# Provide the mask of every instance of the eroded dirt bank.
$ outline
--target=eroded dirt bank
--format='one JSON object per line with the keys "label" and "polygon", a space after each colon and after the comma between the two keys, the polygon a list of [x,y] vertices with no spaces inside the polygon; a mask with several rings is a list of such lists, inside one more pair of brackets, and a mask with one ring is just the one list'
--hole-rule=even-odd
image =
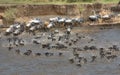
{"label": "eroded dirt bank", "polygon": [[[71,17],[69,18],[78,17],[83,17],[85,19],[89,18],[87,17],[93,14],[93,10],[97,11],[95,12],[97,13],[101,12],[104,9],[111,12],[118,13],[120,12],[120,5],[116,4],[107,4],[95,3],[93,4],[65,4],[61,5],[55,4],[44,4],[40,5],[24,4],[18,4],[20,5],[12,4],[1,4],[0,7],[0,24],[6,25],[13,24],[13,21],[9,23],[9,21],[4,18],[5,19],[1,19],[1,16],[5,17],[5,13],[6,9],[13,8],[19,9],[17,10],[20,12],[17,12],[17,18],[16,16],[15,21],[22,22],[27,22],[32,18],[36,17],[40,17],[43,21],[49,21],[47,20],[51,17],[59,16],[64,17]],[[114,21],[116,23],[117,21],[117,24],[119,20],[118,18],[115,18],[111,20]],[[101,21],[100,22],[101,24]]]}
{"label": "eroded dirt bank", "polygon": [[19,13],[24,16],[32,16],[47,15],[73,15],[71,16],[79,15],[79,7],[78,9],[77,5],[54,5],[50,4],[48,5],[6,5],[8,6],[4,5],[1,5],[0,8],[0,12],[2,13],[8,8],[16,8],[20,10],[20,12]]}
{"label": "eroded dirt bank", "polygon": [[[100,4],[100,6],[92,4],[71,4],[67,5],[69,4],[59,5],[52,4],[40,5],[32,5],[28,4],[24,5],[23,4],[19,5],[15,5],[14,3],[14,5],[10,4],[4,5],[5,4],[1,5],[0,6],[0,13],[4,13],[5,10],[9,8],[16,8],[21,11],[19,11],[19,12],[21,16],[33,16],[48,15],[58,15],[73,16],[79,16],[81,12],[80,13],[81,9],[88,9],[93,10],[91,9],[96,9],[100,10],[100,8],[106,8],[111,9],[111,7],[116,6],[118,5],[116,4],[102,4],[102,7]],[[120,10],[119,9],[119,7],[117,7],[116,10],[115,9],[114,7],[114,10],[112,11]]]}

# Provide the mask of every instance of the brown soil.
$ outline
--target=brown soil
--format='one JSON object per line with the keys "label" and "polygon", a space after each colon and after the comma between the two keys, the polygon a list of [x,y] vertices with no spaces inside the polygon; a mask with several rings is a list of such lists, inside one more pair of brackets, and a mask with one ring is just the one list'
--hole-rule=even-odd
{"label": "brown soil", "polygon": [[[63,5],[45,4],[47,5],[28,5],[30,4],[22,5],[12,5],[9,4],[5,5],[0,5],[0,15],[3,15],[4,17],[4,13],[6,9],[11,8],[17,8],[19,11],[18,15],[20,16],[15,20],[19,21],[24,22],[22,21],[26,22],[32,18],[35,17],[39,17],[44,20],[48,20],[49,17],[53,17],[57,15],[57,16],[72,17],[78,17],[83,16],[84,18],[88,17],[91,13],[92,10],[94,9],[98,11],[101,11],[102,8],[106,9],[110,9],[117,6],[117,4],[84,4],[76,5],[78,4]],[[80,12],[80,8],[84,9],[84,11]],[[112,10],[113,12],[115,11],[116,13],[116,10]],[[120,8],[116,8],[119,9],[120,9]],[[82,14],[84,15],[81,15]]]}
{"label": "brown soil", "polygon": [[13,4],[9,5],[11,4],[4,5],[0,5],[0,13],[4,13],[5,10],[9,8],[17,8],[19,11],[20,16],[23,16],[21,17],[26,16],[39,16],[43,15],[41,16],[46,15],[57,15],[72,16],[80,16],[80,8],[88,10],[94,10],[92,9],[99,10],[102,8],[108,9],[106,8],[110,9],[112,9],[110,8],[114,6],[114,7],[118,5],[116,4],[101,4],[97,3],[99,4],[95,3],[97,4],[79,4],[81,5],[74,4],[66,5],[68,4],[64,5],[66,4],[62,5],[49,4],[43,5],[32,5],[28,4],[24,5],[20,4],[22,5],[11,5]]}
{"label": "brown soil", "polygon": [[47,5],[30,5],[26,4],[28,5],[6,5],[8,6],[4,5],[1,5],[0,8],[0,12],[4,12],[7,8],[16,8],[21,11],[19,12],[21,16],[31,16],[46,15],[67,15],[74,16],[79,15],[79,10],[77,6],[78,5],[55,5],[51,4]]}

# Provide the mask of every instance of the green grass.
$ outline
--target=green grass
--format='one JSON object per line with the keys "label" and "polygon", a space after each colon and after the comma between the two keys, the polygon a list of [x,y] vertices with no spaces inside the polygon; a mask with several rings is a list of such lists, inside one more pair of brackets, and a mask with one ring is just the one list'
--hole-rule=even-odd
{"label": "green grass", "polygon": [[[67,0],[53,0],[52,2],[49,0],[0,0],[0,4],[82,4],[83,2],[83,4],[87,3],[94,3],[96,1],[97,1],[97,0],[93,0],[91,1],[93,2],[88,1],[90,0],[87,1],[87,0],[84,2],[82,1],[84,0],[79,0],[78,2],[74,2],[68,3]],[[118,0],[98,0],[99,1],[99,2],[104,3],[117,3],[120,1]]]}
{"label": "green grass", "polygon": [[120,0],[101,0],[102,3],[118,3]]}

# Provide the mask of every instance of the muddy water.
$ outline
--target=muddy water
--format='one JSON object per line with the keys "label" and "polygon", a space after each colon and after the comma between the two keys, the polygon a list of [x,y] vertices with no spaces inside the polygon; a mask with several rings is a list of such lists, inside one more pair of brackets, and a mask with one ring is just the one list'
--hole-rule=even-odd
{"label": "muddy water", "polygon": [[[34,37],[30,36],[32,37],[25,35],[19,37],[23,38],[23,36],[26,40],[26,45],[22,47],[16,47],[12,50],[10,51],[5,47],[8,43],[6,40],[7,37],[0,39],[0,75],[120,75],[120,52],[119,54],[120,50],[117,54],[118,56],[119,57],[111,61],[108,61],[104,59],[101,59],[98,57],[96,62],[90,63],[89,61],[92,59],[89,59],[89,56],[97,54],[97,50],[96,52],[85,52],[81,53],[81,56],[85,56],[88,60],[88,62],[87,64],[83,64],[82,67],[79,67],[74,64],[70,64],[68,60],[69,57],[71,57],[71,48],[68,48],[70,49],[63,51],[62,49],[63,54],[62,56],[58,56],[58,52],[61,50],[51,50],[43,49],[38,45],[36,45],[32,44],[30,39]],[[83,33],[85,32],[80,33],[80,35],[85,35],[86,37],[81,40],[77,45],[73,45],[76,46],[82,47],[86,45],[92,46],[93,44],[99,48],[102,47],[106,48],[113,45],[118,45],[119,48],[120,46],[120,29],[118,28],[114,28],[112,29],[107,29],[96,31],[94,31],[96,29],[89,29],[93,31],[95,32]],[[26,49],[30,49],[34,52],[41,52],[42,56],[35,57],[34,55],[27,56],[21,55],[16,54],[14,50],[17,49],[21,49],[22,54]],[[47,57],[43,54],[47,51],[49,51],[54,53],[54,56]],[[91,38],[95,39],[93,42],[89,43],[88,42]],[[81,30],[76,28],[75,30]],[[71,37],[74,38],[74,36]],[[75,32],[71,32],[73,33]],[[71,34],[73,35],[75,34]]]}

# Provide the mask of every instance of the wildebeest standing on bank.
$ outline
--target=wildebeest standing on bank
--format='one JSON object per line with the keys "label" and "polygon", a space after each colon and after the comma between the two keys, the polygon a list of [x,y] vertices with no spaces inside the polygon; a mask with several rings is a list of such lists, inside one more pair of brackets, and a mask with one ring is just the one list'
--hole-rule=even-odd
{"label": "wildebeest standing on bank", "polygon": [[73,18],[72,21],[74,26],[76,26],[77,25],[78,26],[82,24],[80,23],[84,23],[84,19],[82,18]]}
{"label": "wildebeest standing on bank", "polygon": [[88,17],[89,21],[94,22],[98,21],[98,20],[100,17],[100,15],[91,15],[90,17],[89,15],[89,19]]}
{"label": "wildebeest standing on bank", "polygon": [[33,33],[34,36],[35,33],[34,32],[37,30],[41,31],[39,30],[44,27],[44,24],[42,20],[38,18],[33,18],[35,19],[30,20],[26,26],[26,31],[30,33]]}

